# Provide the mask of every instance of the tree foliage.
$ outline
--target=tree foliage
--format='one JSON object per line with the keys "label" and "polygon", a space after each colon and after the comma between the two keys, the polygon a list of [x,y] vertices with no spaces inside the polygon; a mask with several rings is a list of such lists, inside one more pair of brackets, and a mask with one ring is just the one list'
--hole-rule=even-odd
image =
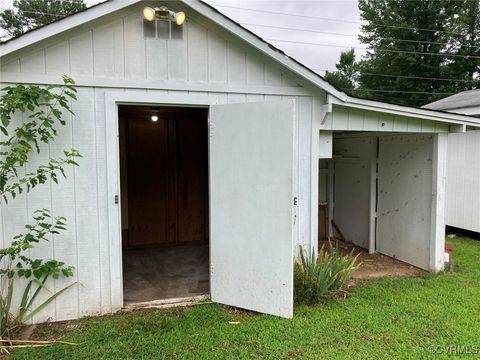
{"label": "tree foliage", "polygon": [[338,88],[345,91],[350,93],[354,93],[354,89],[357,85],[358,71],[358,64],[355,59],[355,52],[353,48],[349,50],[341,52],[340,59],[339,63],[336,65],[337,71],[327,71],[325,75],[325,79],[332,84]]}
{"label": "tree foliage", "polygon": [[6,33],[10,37],[15,37],[20,35],[27,31],[53,22],[66,16],[73,14],[86,8],[86,6],[83,0],[15,0],[13,3],[13,9],[4,10],[0,17],[0,26]]}
{"label": "tree foliage", "polygon": [[[359,70],[355,78],[350,78],[356,86],[355,95],[406,105],[420,106],[458,92],[480,87],[479,79],[480,67],[480,9],[479,0],[460,0],[456,1],[446,0],[429,1],[389,0],[359,0],[359,7],[362,19],[368,22],[361,27],[360,41],[368,46],[367,53],[361,61],[350,66]],[[453,79],[457,81],[438,80],[440,79]]]}

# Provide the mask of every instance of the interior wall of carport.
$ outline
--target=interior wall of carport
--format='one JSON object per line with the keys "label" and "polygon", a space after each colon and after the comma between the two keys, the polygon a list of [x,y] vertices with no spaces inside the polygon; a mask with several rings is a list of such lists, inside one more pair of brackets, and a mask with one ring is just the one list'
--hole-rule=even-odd
{"label": "interior wall of carport", "polygon": [[[446,139],[448,131],[448,123],[439,122],[398,115],[394,115],[363,110],[339,107],[334,107],[331,113],[323,113],[319,104],[318,116],[314,122],[314,138],[313,145],[318,146],[312,155],[315,159],[331,159],[333,151],[332,135],[334,131],[354,131],[371,132],[376,135],[383,136],[403,134],[408,135],[409,133],[418,135],[427,134],[431,135],[431,156],[429,157],[431,165],[431,176],[429,180],[430,187],[426,192],[429,196],[430,212],[424,227],[429,232],[423,237],[428,245],[428,262],[421,267],[433,271],[439,271],[443,269],[444,234],[445,225],[444,212],[445,177]],[[312,180],[317,186],[316,190],[311,193],[316,196],[316,206],[312,211],[312,219],[317,225],[316,239],[318,236],[318,225],[319,181],[321,177],[319,173],[319,161],[313,161]],[[407,232],[412,229],[409,224],[399,224],[398,228]],[[370,226],[370,234],[374,230]],[[333,207],[330,212],[333,214]]]}

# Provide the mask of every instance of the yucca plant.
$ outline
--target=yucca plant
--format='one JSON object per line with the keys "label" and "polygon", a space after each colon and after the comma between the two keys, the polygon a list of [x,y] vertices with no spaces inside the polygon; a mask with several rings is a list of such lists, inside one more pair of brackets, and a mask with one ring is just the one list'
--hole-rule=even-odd
{"label": "yucca plant", "polygon": [[294,293],[295,303],[300,304],[313,304],[318,303],[327,296],[330,291],[342,289],[348,282],[355,268],[357,258],[351,253],[343,255],[336,245],[335,248],[330,244],[327,250],[323,245],[319,251],[318,255],[312,250],[308,256],[302,246],[300,247],[299,258],[295,263],[294,268]]}
{"label": "yucca plant", "polygon": [[[48,235],[58,234],[65,229],[65,218],[59,217],[52,219],[48,210],[42,209],[34,213],[35,224],[25,226],[26,232],[16,236],[14,240],[9,247],[0,249],[0,286],[0,338],[9,337],[12,330],[15,326],[26,323],[53,301],[57,297],[73,285],[73,283],[54,293],[40,304],[35,303],[42,290],[49,291],[45,285],[50,276],[57,280],[60,276],[69,277],[73,276],[73,267],[67,266],[62,262],[55,260],[32,259],[27,256],[28,251],[38,242],[47,240]],[[28,280],[21,294],[20,303],[14,306],[19,308],[13,313],[12,308],[12,299],[16,281],[19,277]]]}

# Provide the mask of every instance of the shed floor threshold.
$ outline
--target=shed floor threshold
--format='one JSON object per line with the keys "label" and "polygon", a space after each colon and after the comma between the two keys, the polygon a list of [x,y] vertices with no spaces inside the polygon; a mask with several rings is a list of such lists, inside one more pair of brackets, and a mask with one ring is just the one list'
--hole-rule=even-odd
{"label": "shed floor threshold", "polygon": [[183,306],[189,306],[201,303],[207,302],[211,299],[209,295],[199,295],[201,296],[186,297],[166,299],[155,300],[151,301],[134,303],[130,303],[124,306],[122,310],[126,311],[130,311],[138,309],[159,308],[167,308]]}

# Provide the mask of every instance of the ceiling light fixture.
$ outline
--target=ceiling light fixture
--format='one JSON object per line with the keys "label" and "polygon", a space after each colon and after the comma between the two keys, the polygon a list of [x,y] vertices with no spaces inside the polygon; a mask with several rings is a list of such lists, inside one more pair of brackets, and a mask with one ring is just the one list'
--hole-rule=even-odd
{"label": "ceiling light fixture", "polygon": [[169,10],[167,7],[163,6],[158,8],[145,7],[143,10],[143,14],[144,18],[148,21],[152,21],[157,18],[158,19],[173,21],[179,26],[184,23],[186,19],[186,14],[182,11],[176,12]]}

